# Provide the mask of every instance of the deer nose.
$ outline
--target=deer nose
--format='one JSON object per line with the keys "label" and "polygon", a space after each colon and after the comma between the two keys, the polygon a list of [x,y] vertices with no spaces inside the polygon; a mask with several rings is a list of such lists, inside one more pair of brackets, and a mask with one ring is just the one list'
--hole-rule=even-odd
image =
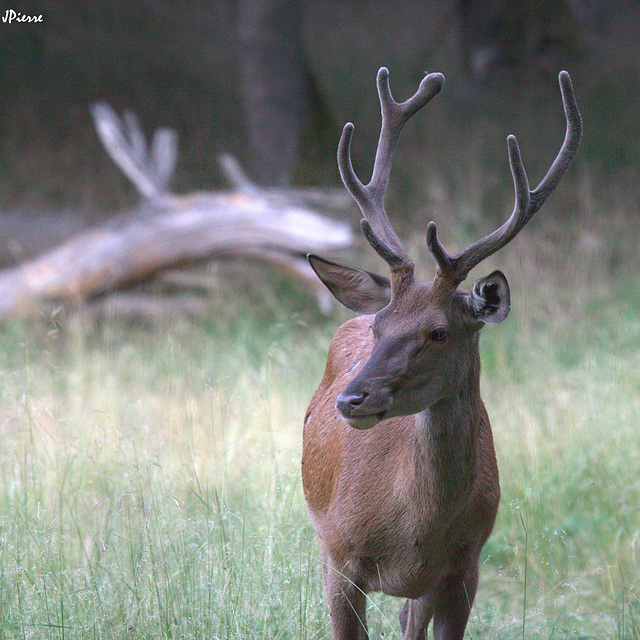
{"label": "deer nose", "polygon": [[343,394],[339,395],[336,402],[336,408],[345,416],[350,416],[352,411],[360,407],[369,395],[367,392],[362,392],[357,394],[351,394],[347,395]]}

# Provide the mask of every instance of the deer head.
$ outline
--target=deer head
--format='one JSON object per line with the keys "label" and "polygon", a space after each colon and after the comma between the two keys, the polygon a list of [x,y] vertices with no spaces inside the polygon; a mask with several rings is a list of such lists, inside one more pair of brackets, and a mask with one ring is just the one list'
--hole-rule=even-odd
{"label": "deer head", "polygon": [[389,87],[388,70],[383,67],[378,71],[377,84],[382,114],[382,124],[371,180],[366,186],[357,177],[352,166],[350,149],[354,127],[350,122],[344,126],[338,150],[338,164],[343,182],[364,214],[360,225],[367,241],[389,266],[390,278],[330,262],[311,254],[308,259],[318,276],[341,303],[358,313],[376,314],[372,325],[374,347],[368,361],[338,397],[336,406],[346,421],[354,427],[370,428],[384,418],[418,413],[446,398],[452,398],[470,388],[468,376],[477,376],[479,365],[477,338],[479,330],[487,323],[499,323],[507,317],[510,307],[509,285],[499,270],[476,281],[468,292],[458,288],[473,268],[507,244],[518,234],[545,202],[564,176],[577,152],[582,134],[582,122],[569,74],[562,70],[559,80],[566,121],[565,139],[549,170],[538,186],[531,192],[516,137],[507,137],[508,156],[515,189],[515,204],[512,214],[502,226],[454,256],[448,253],[439,240],[434,222],[427,224],[426,245],[437,265],[433,282],[419,283],[414,279],[414,264],[391,226],[384,204],[394,154],[403,125],[440,91],[444,83],[443,74],[434,73],[426,76],[413,96],[403,103],[394,101]]}

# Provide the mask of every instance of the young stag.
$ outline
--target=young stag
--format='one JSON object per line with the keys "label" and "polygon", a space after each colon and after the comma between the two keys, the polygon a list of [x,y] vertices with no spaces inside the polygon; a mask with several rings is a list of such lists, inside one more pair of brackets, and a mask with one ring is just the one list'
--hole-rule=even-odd
{"label": "young stag", "polygon": [[582,125],[569,74],[562,71],[559,80],[567,125],[564,142],[547,175],[531,192],[514,135],[507,138],[509,160],[515,188],[515,208],[502,227],[453,256],[440,243],[433,221],[427,227],[426,244],[437,265],[433,282],[419,283],[414,280],[414,265],[390,224],[383,205],[394,153],[403,124],[441,90],[445,78],[440,74],[426,75],[414,96],[399,105],[390,94],[387,68],[381,68],[376,78],[382,113],[382,125],[371,181],[365,186],[354,173],[349,155],[353,125],[345,125],[338,149],[338,163],[343,181],[363,212],[362,230],[369,244],[389,265],[390,279],[309,256],[313,269],[341,303],[363,315],[341,325],[331,343],[324,377],[308,408],[304,426],[302,472],[305,497],[320,546],[334,639],[366,639],[365,595],[373,590],[407,599],[400,617],[403,640],[426,639],[428,624],[434,619],[434,639],[462,639],[477,587],[479,555],[493,527],[500,495],[498,473],[489,420],[479,393],[479,330],[486,324],[504,321],[510,310],[509,286],[500,270],[476,281],[469,292],[457,289],[471,270],[514,238],[558,185],[576,154],[582,134]]}

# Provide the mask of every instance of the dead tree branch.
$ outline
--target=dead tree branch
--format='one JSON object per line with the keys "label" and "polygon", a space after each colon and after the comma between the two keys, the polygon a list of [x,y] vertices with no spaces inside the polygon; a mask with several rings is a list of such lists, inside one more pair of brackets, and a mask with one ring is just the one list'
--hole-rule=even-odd
{"label": "dead tree branch", "polygon": [[162,271],[177,266],[221,258],[239,257],[266,263],[303,282],[311,290],[323,312],[330,308],[329,300],[307,263],[305,254],[341,251],[351,246],[354,237],[348,224],[322,214],[318,210],[344,206],[345,198],[317,190],[262,188],[251,182],[233,159],[227,156],[221,159],[225,173],[236,189],[229,192],[205,192],[178,196],[167,189],[176,160],[177,145],[175,132],[165,129],[157,130],[149,147],[134,115],[128,114],[121,120],[107,104],[100,103],[92,107],[96,128],[105,148],[113,160],[132,181],[144,197],[139,206],[119,214],[106,224],[81,232],[51,250],[14,267],[0,271],[0,321],[13,315],[28,313],[42,299],[75,304],[150,278]]}

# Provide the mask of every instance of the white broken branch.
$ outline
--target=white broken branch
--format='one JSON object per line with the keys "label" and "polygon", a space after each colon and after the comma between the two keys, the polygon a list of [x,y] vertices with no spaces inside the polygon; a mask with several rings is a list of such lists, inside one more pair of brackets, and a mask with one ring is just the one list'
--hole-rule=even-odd
{"label": "white broken branch", "polygon": [[[190,263],[218,258],[239,257],[270,264],[302,282],[310,289],[324,313],[329,310],[330,299],[304,259],[307,253],[331,253],[351,248],[354,236],[348,224],[319,213],[308,201],[322,202],[322,193],[316,190],[263,189],[252,183],[233,159],[228,156],[223,157],[223,167],[237,190],[229,192],[209,192],[180,195],[170,194],[168,185],[176,160],[177,138],[168,128],[157,131],[149,148],[135,116],[128,114],[121,120],[106,103],[98,103],[91,108],[97,131],[109,155],[133,182],[145,199],[138,207],[120,214],[106,224],[80,233],[51,250],[17,266],[0,272],[0,321],[16,313],[26,313],[38,300],[77,301],[94,297],[149,278],[166,269]],[[333,206],[345,202],[329,193],[326,200]]]}

